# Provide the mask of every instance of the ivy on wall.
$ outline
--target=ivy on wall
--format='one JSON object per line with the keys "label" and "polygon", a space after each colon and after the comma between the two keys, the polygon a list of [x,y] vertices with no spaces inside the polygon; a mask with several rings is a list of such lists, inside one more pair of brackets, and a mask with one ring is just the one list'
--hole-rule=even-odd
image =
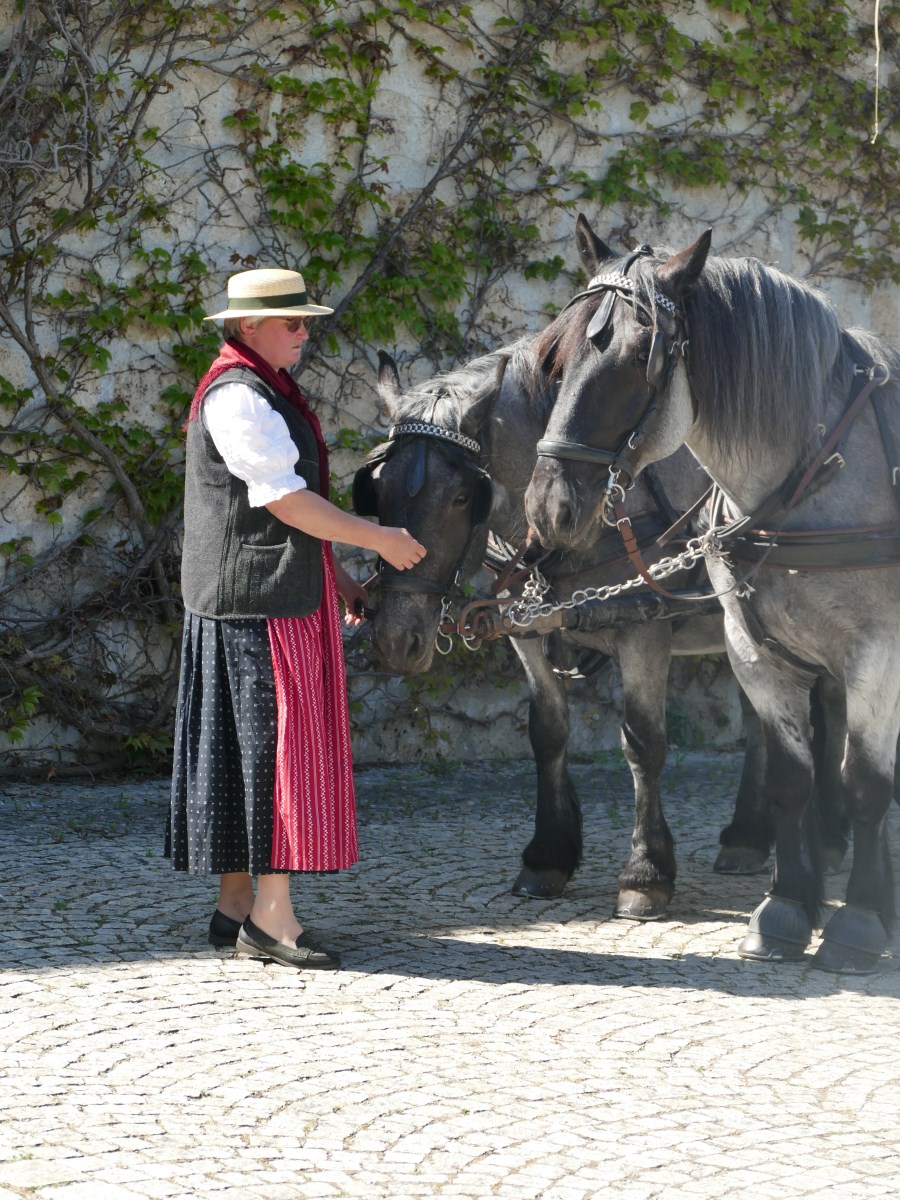
{"label": "ivy on wall", "polygon": [[[264,263],[299,264],[312,291],[337,309],[312,337],[301,380],[335,435],[341,427],[372,433],[372,351],[383,345],[423,373],[461,361],[519,333],[572,284],[562,231],[581,208],[618,243],[663,232],[668,223],[721,222],[718,249],[742,249],[790,221],[810,274],[839,276],[861,286],[900,281],[895,117],[898,5],[881,4],[880,136],[873,142],[872,16],[867,5],[743,0],[461,3],[456,0],[191,4],[169,0],[35,0],[14,4],[0,58],[0,717],[12,770],[54,760],[115,765],[168,750],[180,611],[177,592],[182,446],[181,428],[194,384],[216,350],[217,333],[200,324],[228,272]],[[395,149],[411,133],[428,151],[412,163]],[[406,110],[428,131],[400,128]],[[525,293],[535,297],[530,314],[515,315]],[[413,697],[425,706],[430,680]]]}

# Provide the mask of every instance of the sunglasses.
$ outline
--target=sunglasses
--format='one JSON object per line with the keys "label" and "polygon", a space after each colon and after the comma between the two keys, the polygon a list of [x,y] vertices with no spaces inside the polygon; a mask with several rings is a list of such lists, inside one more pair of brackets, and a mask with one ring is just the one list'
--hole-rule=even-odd
{"label": "sunglasses", "polygon": [[277,318],[284,322],[289,333],[293,334],[302,329],[309,329],[312,318],[307,316],[302,316],[293,318]]}

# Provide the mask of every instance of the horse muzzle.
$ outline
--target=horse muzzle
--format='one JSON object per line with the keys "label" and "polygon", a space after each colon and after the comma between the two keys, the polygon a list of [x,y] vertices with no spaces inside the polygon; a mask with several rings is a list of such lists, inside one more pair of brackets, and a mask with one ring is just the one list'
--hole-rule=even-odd
{"label": "horse muzzle", "polygon": [[589,474],[596,477],[586,482],[577,462],[541,456],[538,460],[525,496],[525,508],[528,521],[544,547],[579,551],[589,549],[601,534],[603,529],[601,506],[609,479],[607,471],[591,470]]}

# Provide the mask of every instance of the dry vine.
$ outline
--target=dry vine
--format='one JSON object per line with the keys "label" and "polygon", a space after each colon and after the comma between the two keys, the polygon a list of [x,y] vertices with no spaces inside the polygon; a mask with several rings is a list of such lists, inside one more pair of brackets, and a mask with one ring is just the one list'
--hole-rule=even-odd
{"label": "dry vine", "polygon": [[[115,764],[167,751],[180,610],[177,591],[183,421],[190,392],[217,344],[199,319],[230,269],[265,262],[299,264],[315,292],[335,302],[336,317],[318,330],[302,376],[339,445],[358,449],[375,430],[376,415],[359,401],[373,387],[372,349],[387,345],[422,374],[480,352],[536,323],[575,283],[566,276],[571,210],[584,207],[619,242],[712,220],[723,250],[768,239],[787,213],[809,269],[869,285],[900,278],[892,250],[899,232],[894,90],[883,88],[877,142],[872,145],[871,14],[841,3],[625,0],[618,4],[508,0],[504,3],[303,0],[279,5],[253,0],[231,7],[180,0],[28,0],[18,4],[0,58],[0,334],[0,464],[0,729],[7,731],[11,772],[49,763]],[[881,1],[878,29],[883,72],[895,67],[897,6]],[[410,129],[386,101],[388,86],[419,72],[405,111]],[[428,709],[424,685],[414,685],[410,704]],[[416,159],[398,174],[404,145]]]}

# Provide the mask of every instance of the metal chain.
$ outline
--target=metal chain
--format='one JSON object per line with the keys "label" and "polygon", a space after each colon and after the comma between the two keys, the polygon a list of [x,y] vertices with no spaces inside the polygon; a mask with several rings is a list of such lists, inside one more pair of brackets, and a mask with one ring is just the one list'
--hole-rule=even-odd
{"label": "metal chain", "polygon": [[[544,603],[543,598],[551,588],[551,582],[535,567],[523,588],[523,595],[505,610],[504,617],[517,628],[526,628],[538,619],[594,601],[605,601],[623,593],[647,585],[640,575],[619,584],[575,590],[569,599],[556,604]],[[658,581],[678,572],[688,570],[699,560],[721,554],[724,547],[716,529],[711,529],[700,537],[691,539],[679,555],[663,557],[648,567],[648,573]],[[440,627],[450,620],[450,601],[446,596],[443,600],[438,632],[435,639],[435,649],[443,655],[449,654],[453,647],[453,636]],[[474,651],[481,647],[482,640],[457,632],[468,649]]]}
{"label": "metal chain", "polygon": [[[540,618],[593,601],[604,601],[627,591],[646,586],[645,581],[639,576],[619,584],[575,590],[569,599],[556,604],[544,603],[543,598],[550,589],[550,583],[536,570],[525,586],[522,598],[511,603],[504,616],[517,627],[524,628]],[[679,555],[665,557],[648,567],[648,571],[654,580],[659,581],[679,571],[688,569],[701,559],[719,552],[722,547],[714,529],[700,537],[691,539]]]}

